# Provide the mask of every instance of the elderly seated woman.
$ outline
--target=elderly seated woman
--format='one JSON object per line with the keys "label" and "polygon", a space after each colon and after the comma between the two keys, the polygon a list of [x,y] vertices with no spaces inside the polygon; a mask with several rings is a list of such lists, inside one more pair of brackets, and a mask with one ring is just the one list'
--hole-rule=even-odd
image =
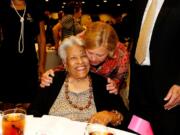
{"label": "elderly seated woman", "polygon": [[37,97],[28,110],[29,114],[33,114],[35,116],[41,116],[45,114],[53,115],[58,116],[69,118],[72,120],[81,121],[87,121],[93,123],[97,123],[105,125],[111,124],[113,126],[123,125],[123,124],[126,119],[127,111],[120,96],[114,95],[110,95],[106,89],[107,80],[103,77],[89,71],[90,67],[89,61],[86,54],[82,40],[74,36],[65,39],[59,49],[58,52],[62,60],[66,70],[64,71],[60,71],[56,72],[53,83],[50,87],[41,88]]}

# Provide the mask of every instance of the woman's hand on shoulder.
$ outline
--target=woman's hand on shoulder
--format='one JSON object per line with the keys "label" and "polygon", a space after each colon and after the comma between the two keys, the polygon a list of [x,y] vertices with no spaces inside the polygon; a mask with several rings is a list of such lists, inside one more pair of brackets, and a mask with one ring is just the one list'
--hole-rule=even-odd
{"label": "woman's hand on shoulder", "polygon": [[45,88],[43,87],[50,86],[53,81],[54,73],[55,72],[51,69],[48,70],[44,73],[42,74],[41,79],[40,87]]}
{"label": "woman's hand on shoulder", "polygon": [[106,88],[108,90],[110,94],[114,94],[117,95],[118,93],[118,87],[115,81],[110,78],[107,78],[108,85],[107,83]]}

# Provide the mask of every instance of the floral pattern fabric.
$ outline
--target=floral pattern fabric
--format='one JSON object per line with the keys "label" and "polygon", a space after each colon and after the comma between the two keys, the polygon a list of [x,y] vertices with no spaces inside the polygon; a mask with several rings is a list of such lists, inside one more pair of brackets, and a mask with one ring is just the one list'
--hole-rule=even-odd
{"label": "floral pattern fabric", "polygon": [[115,81],[116,81],[119,86],[121,86],[125,79],[127,78],[129,65],[129,53],[126,46],[123,44],[119,42],[118,43],[115,49],[115,51],[112,59],[108,57],[103,64],[98,67],[91,67],[91,71],[106,77],[109,77]]}

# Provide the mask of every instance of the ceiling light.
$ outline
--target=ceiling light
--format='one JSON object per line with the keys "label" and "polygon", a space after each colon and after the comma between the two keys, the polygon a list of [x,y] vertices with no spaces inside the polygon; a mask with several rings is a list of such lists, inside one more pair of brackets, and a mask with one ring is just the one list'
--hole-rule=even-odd
{"label": "ceiling light", "polygon": [[120,5],[118,2],[117,6],[119,7]]}
{"label": "ceiling light", "polygon": [[96,6],[99,7],[101,5],[97,4]]}

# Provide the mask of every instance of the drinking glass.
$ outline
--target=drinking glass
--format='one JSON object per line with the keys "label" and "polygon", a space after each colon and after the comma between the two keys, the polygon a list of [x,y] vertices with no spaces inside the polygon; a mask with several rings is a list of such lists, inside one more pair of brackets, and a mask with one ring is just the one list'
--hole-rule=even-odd
{"label": "drinking glass", "polygon": [[92,124],[88,123],[86,127],[85,134],[83,135],[114,135],[116,134],[111,131],[107,129],[109,128],[103,125],[97,124]]}
{"label": "drinking glass", "polygon": [[25,110],[18,108],[14,108],[16,109],[10,109],[3,111],[2,116],[2,135],[24,135],[25,122],[25,118],[26,112]]}

